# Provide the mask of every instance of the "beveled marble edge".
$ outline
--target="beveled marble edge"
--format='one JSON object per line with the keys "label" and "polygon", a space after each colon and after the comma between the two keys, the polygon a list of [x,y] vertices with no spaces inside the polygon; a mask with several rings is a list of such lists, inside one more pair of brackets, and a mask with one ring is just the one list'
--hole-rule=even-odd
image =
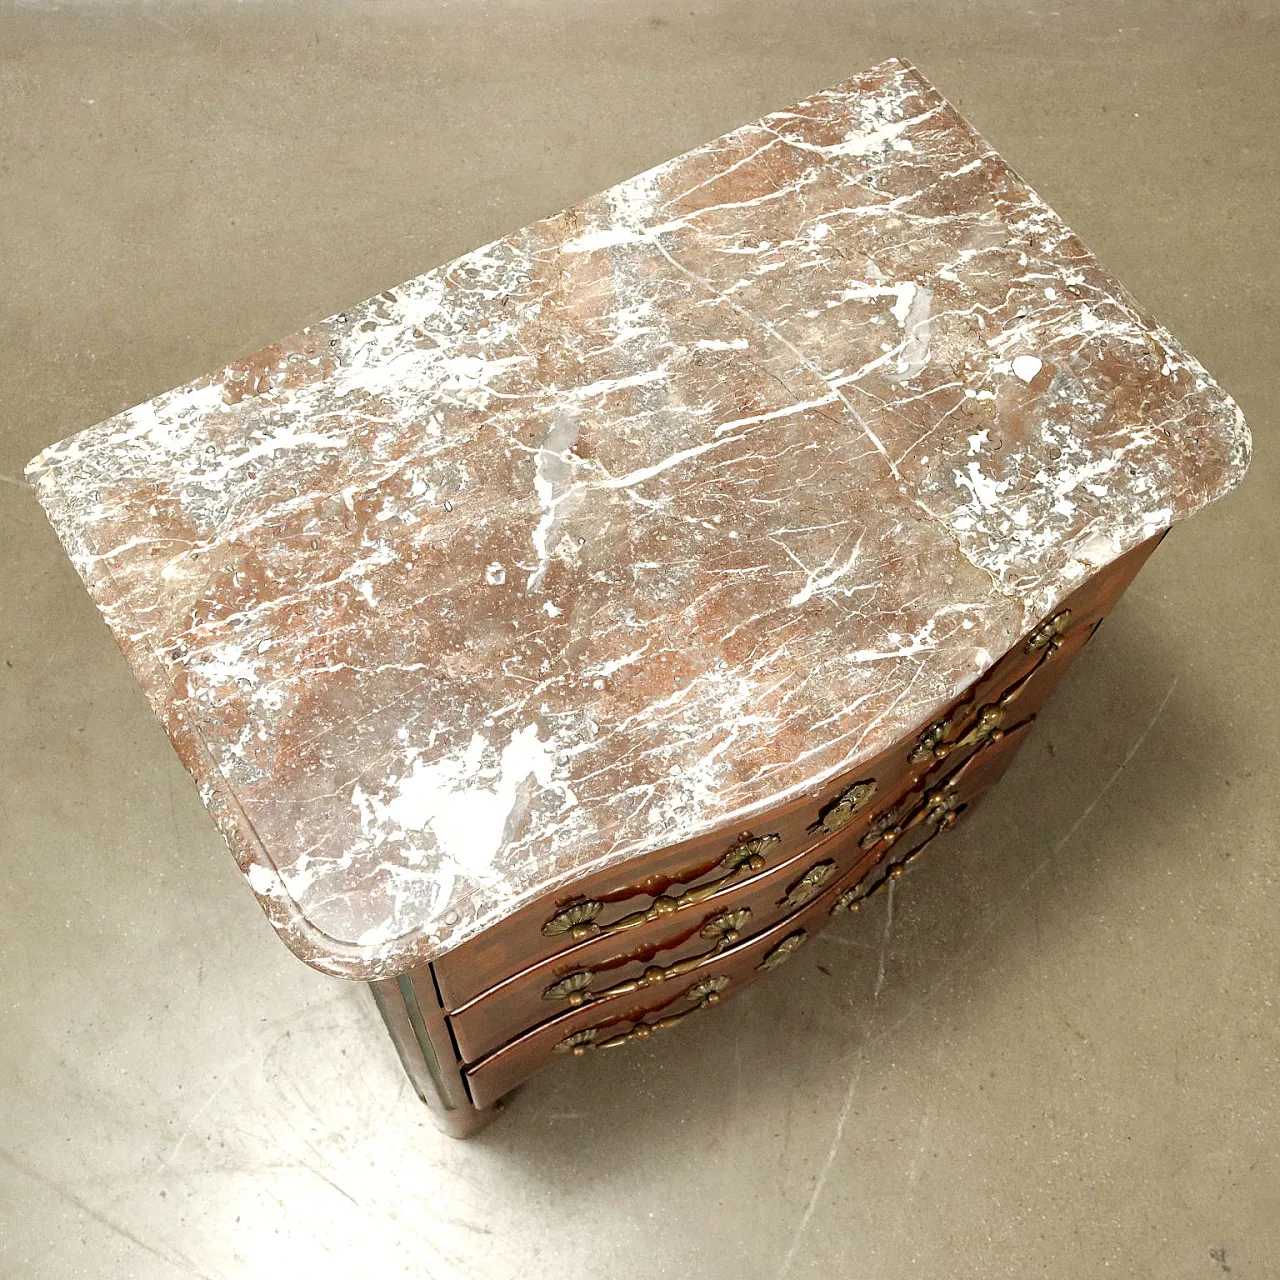
{"label": "beveled marble edge", "polygon": [[[430,924],[371,946],[330,937],[305,916],[288,891],[271,858],[226,782],[197,727],[171,714],[170,683],[158,654],[128,638],[142,629],[135,627],[112,627],[158,717],[162,720],[185,766],[198,781],[201,796],[274,926],[294,952],[318,969],[350,978],[387,977],[439,956],[527,904],[602,868],[623,863],[671,843],[667,839],[615,850],[593,862],[579,864],[505,900],[499,907],[473,917],[444,940],[434,935]],[[87,531],[68,508],[56,480],[57,453],[71,441],[64,441],[34,459],[27,470],[53,525],[95,600],[108,617],[123,608],[124,602]],[[721,813],[701,827],[679,833],[682,840],[749,825],[752,818],[801,795],[818,791],[836,775],[856,768],[883,748],[878,743],[834,769],[738,810]],[[1238,407],[1223,394],[1221,404],[1234,410],[1238,469],[1216,488],[1197,495],[1195,504],[1172,514],[1178,520],[1227,491],[1237,481],[1247,463],[1248,434]],[[1123,300],[1148,322],[1150,330],[1210,387],[1217,384],[1163,327],[1155,324],[1124,293]],[[1125,529],[1112,539],[1111,546],[1092,562],[1099,569],[1146,539],[1149,529]],[[1078,582],[1060,583],[1024,608],[1024,629],[1068,595]],[[955,689],[900,727],[903,734],[926,722],[955,695]],[[988,666],[972,671],[965,687],[982,675]],[[881,65],[910,69],[897,59]],[[942,98],[921,79],[925,91]]]}
{"label": "beveled marble edge", "polygon": [[132,672],[183,765],[197,786],[198,794],[273,928],[296,956],[322,972],[354,980],[393,977],[435,955],[388,965],[370,956],[368,948],[327,935],[309,920],[289,893],[272,858],[239,804],[195,724],[171,714],[169,677],[154,650],[131,639],[141,630],[136,623],[126,629],[115,625],[114,616],[126,607],[103,559],[73,515],[56,480],[56,466],[45,465],[46,449],[28,464],[26,473],[54,530],[130,666]]}

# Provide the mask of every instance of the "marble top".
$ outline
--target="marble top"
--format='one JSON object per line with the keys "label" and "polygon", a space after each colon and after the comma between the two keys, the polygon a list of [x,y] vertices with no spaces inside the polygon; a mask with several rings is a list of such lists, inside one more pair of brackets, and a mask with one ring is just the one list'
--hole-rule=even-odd
{"label": "marble top", "polygon": [[929,719],[1092,571],[1233,487],[1248,463],[1249,435],[1235,404],[914,69],[896,59],[734,132],[48,449],[29,466],[40,499],[272,922],[303,960],[352,979],[391,975],[438,955],[575,876],[756,815],[851,768]]}

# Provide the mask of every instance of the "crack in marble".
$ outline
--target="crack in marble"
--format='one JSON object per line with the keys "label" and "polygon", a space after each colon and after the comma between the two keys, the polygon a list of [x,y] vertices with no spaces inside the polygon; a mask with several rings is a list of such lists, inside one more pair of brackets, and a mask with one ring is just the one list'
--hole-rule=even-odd
{"label": "crack in marble", "polygon": [[431,958],[581,875],[697,835],[736,826],[857,766],[933,715],[1092,571],[1231,488],[1248,464],[1249,436],[1235,405],[911,66],[894,60],[665,164],[46,450],[28,469],[40,499],[275,927],[304,960],[346,977],[388,976]]}

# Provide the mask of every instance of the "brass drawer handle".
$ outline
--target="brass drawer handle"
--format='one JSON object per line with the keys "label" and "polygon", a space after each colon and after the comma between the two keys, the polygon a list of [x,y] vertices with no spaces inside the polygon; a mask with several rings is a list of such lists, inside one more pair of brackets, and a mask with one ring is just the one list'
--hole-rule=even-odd
{"label": "brass drawer handle", "polygon": [[950,741],[944,739],[951,721],[942,719],[925,730],[909,757],[914,764],[930,758],[941,760],[965,747],[997,740],[1003,735],[1003,725],[1009,706],[1047,659],[1059,646],[1045,640],[1043,654],[1029,671],[1023,674],[994,701],[979,708],[974,722],[968,731],[958,738]]}
{"label": "brass drawer handle", "polygon": [[908,763],[919,763],[933,757],[937,749],[943,744],[950,725],[949,719],[945,718],[930,725],[922,734],[908,757]]}
{"label": "brass drawer handle", "polygon": [[760,971],[767,971],[777,968],[788,960],[807,940],[808,934],[803,928],[790,934],[784,938],[769,951],[757,967]]}
{"label": "brass drawer handle", "polygon": [[684,891],[677,897],[662,895],[655,897],[648,908],[628,914],[607,925],[599,925],[595,919],[605,907],[601,900],[585,900],[561,909],[544,924],[541,931],[547,937],[567,936],[574,941],[623,932],[703,901],[718,892],[736,877],[761,870],[766,864],[765,852],[782,842],[778,834],[767,834],[741,842],[725,854],[718,865],[723,874],[716,879]]}
{"label": "brass drawer handle", "polygon": [[837,915],[846,911],[855,912],[859,910],[862,901],[872,893],[874,889],[866,887],[868,881],[864,879],[841,894],[830,907],[830,915]]}
{"label": "brass drawer handle", "polygon": [[1005,715],[1005,706],[1017,691],[1012,689],[1004,694],[999,702],[985,705],[979,711],[974,725],[961,737],[935,750],[935,755],[942,758],[954,751],[969,746],[979,744],[989,739],[994,740],[1001,736],[1001,728]]}
{"label": "brass drawer handle", "polygon": [[1062,647],[1066,629],[1071,616],[1071,610],[1062,610],[1035,627],[1029,635],[1025,644],[1025,651],[1029,653],[1045,649],[1050,653],[1055,652]]}
{"label": "brass drawer handle", "polygon": [[544,924],[541,932],[546,936],[556,936],[568,933],[575,939],[586,937],[599,930],[594,923],[595,918],[603,908],[604,904],[597,900],[587,900],[572,905],[559,912]]}
{"label": "brass drawer handle", "polygon": [[[920,799],[900,823],[896,822],[892,810],[880,815],[860,843],[861,848],[868,851],[878,844],[891,845],[906,832],[921,823],[937,825],[944,831],[953,825],[963,805],[956,789],[967,773],[982,757],[986,747],[1004,737],[1006,731],[1000,727],[1004,717],[1004,708],[998,704],[991,704],[1000,714],[998,719],[979,715],[979,722],[964,738],[980,743],[978,749],[961,763],[939,784],[923,792]],[[1000,700],[1007,703],[1015,694],[1017,689],[1012,689]],[[951,746],[961,746],[963,738]]]}
{"label": "brass drawer handle", "polygon": [[896,806],[883,812],[874,819],[871,825],[860,841],[858,846],[865,851],[869,850],[882,840],[890,844],[900,834],[901,829],[897,824],[898,812]]}
{"label": "brass drawer handle", "polygon": [[810,830],[821,830],[827,832],[836,832],[848,824],[856,814],[865,808],[877,790],[877,783],[873,778],[853,784],[840,793],[821,813],[818,821]]}
{"label": "brass drawer handle", "polygon": [[966,733],[951,741],[945,740],[951,721],[946,719],[937,722],[925,730],[909,757],[911,764],[928,759],[942,760],[957,750],[1000,736],[998,732],[1004,720],[1005,709],[1039,667],[1038,662],[1035,667],[1006,690],[997,701],[984,705],[978,710],[974,723]]}
{"label": "brass drawer handle", "polygon": [[860,909],[862,902],[874,895],[893,881],[900,879],[915,860],[925,850],[935,837],[953,825],[961,805],[953,811],[948,811],[945,821],[940,820],[926,839],[906,856],[891,865],[880,879],[868,886],[867,877],[840,895],[831,906],[829,914],[836,915],[846,911],[853,913]]}
{"label": "brass drawer handle", "polygon": [[712,947],[704,952],[666,966],[648,966],[638,978],[623,981],[597,991],[590,990],[596,975],[593,971],[583,970],[572,973],[547,987],[543,994],[543,1000],[563,1000],[573,1007],[632,992],[684,975],[737,942],[752,913],[750,908],[744,907],[720,913],[707,921],[699,933],[701,937],[713,942]]}
{"label": "brass drawer handle", "polygon": [[[956,822],[967,803],[957,788],[969,770],[983,756],[983,746],[960,765],[939,785],[924,792],[919,802],[899,826],[889,826],[869,846],[864,842],[863,848],[874,847],[875,843],[882,841],[889,846],[904,833],[919,824],[934,828],[927,838],[907,855],[889,866],[883,877],[868,887],[868,877],[843,892],[832,905],[831,914],[858,910],[864,900],[884,887],[889,881],[899,879],[936,836],[950,829]],[[1001,729],[988,736],[990,741],[997,741],[1005,735]]]}
{"label": "brass drawer handle", "polygon": [[953,826],[964,803],[955,788],[955,780],[949,779],[941,787],[932,789],[925,794],[920,821],[927,825],[936,826],[941,832]]}
{"label": "brass drawer handle", "polygon": [[797,907],[804,905],[815,897],[834,872],[836,867],[834,860],[825,860],[809,868],[789,889],[779,905]]}
{"label": "brass drawer handle", "polygon": [[1062,647],[1071,615],[1071,610],[1062,610],[1038,625],[1028,636],[1024,646],[1027,653],[1042,651],[1040,658],[1029,671],[1017,680],[995,701],[980,708],[974,726],[960,738],[950,742],[946,740],[954,715],[935,722],[925,729],[908,756],[908,763],[916,764],[933,759],[943,759],[954,751],[999,735],[995,732],[1002,724],[1004,710],[1048,658]]}
{"label": "brass drawer handle", "polygon": [[730,979],[722,975],[707,978],[691,987],[683,995],[692,1004],[691,1008],[659,1018],[650,1023],[639,1022],[626,1032],[600,1039],[601,1028],[586,1028],[567,1037],[554,1046],[554,1052],[581,1056],[588,1049],[604,1049],[618,1047],[634,1041],[648,1039],[654,1032],[668,1029],[692,1014],[718,1002],[720,995],[729,985]]}

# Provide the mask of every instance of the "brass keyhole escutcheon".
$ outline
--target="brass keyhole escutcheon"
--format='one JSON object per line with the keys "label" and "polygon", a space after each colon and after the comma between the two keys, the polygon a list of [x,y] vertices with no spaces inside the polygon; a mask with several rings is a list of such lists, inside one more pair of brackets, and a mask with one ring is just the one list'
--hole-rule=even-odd
{"label": "brass keyhole escutcheon", "polygon": [[835,832],[847,825],[870,801],[877,789],[877,783],[873,778],[853,784],[840,793],[827,808],[823,810],[814,829],[820,829],[827,832]]}
{"label": "brass keyhole escutcheon", "polygon": [[836,869],[835,860],[825,860],[811,867],[792,885],[779,905],[795,907],[801,906],[810,901],[819,893]]}
{"label": "brass keyhole escutcheon", "polygon": [[771,949],[757,966],[761,970],[767,971],[777,968],[788,960],[805,942],[808,936],[806,930],[800,929],[784,938]]}

